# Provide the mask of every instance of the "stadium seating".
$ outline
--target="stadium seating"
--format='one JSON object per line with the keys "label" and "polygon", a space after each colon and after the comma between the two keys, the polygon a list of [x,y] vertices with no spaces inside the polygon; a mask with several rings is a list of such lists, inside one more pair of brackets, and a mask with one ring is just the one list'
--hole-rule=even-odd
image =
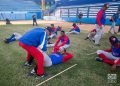
{"label": "stadium seating", "polygon": [[[61,18],[66,21],[73,22],[78,22],[80,21],[77,16],[81,11],[83,14],[82,22],[85,23],[95,24],[96,22],[95,20],[97,12],[100,10],[104,3],[99,3],[95,4],[89,4],[79,5],[65,6],[58,6],[54,13],[50,15],[54,16],[53,15],[57,16],[56,15],[60,18]],[[107,19],[106,24],[110,24],[109,19],[113,14],[117,12],[118,6],[120,6],[120,2],[109,2],[110,7],[109,8],[106,12],[107,14]],[[120,24],[120,20],[118,20],[117,24]],[[103,1],[107,1],[109,0],[105,0]],[[78,1],[80,0],[76,0]]]}
{"label": "stadium seating", "polygon": [[102,3],[111,2],[115,2],[120,0],[57,0],[58,6],[74,6],[79,5],[92,4]]}
{"label": "stadium seating", "polygon": [[32,19],[32,15],[36,15],[38,17],[36,18],[41,18],[41,10],[40,6],[31,0],[1,0],[0,3],[0,20],[6,20],[4,19],[9,18],[11,20],[21,20]]}

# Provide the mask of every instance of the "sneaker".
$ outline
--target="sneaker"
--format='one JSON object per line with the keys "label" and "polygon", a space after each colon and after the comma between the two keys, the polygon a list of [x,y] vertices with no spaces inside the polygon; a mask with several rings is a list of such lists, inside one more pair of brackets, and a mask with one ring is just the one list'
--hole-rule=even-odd
{"label": "sneaker", "polygon": [[89,39],[89,37],[87,37],[83,40],[85,40]]}
{"label": "sneaker", "polygon": [[3,41],[7,44],[9,44],[9,43],[8,39],[6,39]]}
{"label": "sneaker", "polygon": [[38,79],[48,76],[48,75],[49,74],[45,73],[41,75],[37,75],[36,78],[37,79]]}
{"label": "sneaker", "polygon": [[29,74],[28,72],[28,76],[31,76],[36,75],[35,70],[36,69],[32,69],[32,70]]}
{"label": "sneaker", "polygon": [[29,66],[27,67],[33,66],[27,62],[25,62],[24,66]]}
{"label": "sneaker", "polygon": [[103,62],[104,61],[100,58],[98,57],[97,56],[95,60],[99,62]]}
{"label": "sneaker", "polygon": [[94,44],[97,46],[102,46],[99,44]]}
{"label": "sneaker", "polygon": [[48,44],[52,44],[54,43],[48,42]]}

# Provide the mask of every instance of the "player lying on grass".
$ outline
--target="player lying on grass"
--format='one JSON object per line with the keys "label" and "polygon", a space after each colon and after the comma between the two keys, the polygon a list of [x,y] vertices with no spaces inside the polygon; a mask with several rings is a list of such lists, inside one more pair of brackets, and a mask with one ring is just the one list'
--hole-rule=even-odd
{"label": "player lying on grass", "polygon": [[19,33],[16,32],[12,34],[9,38],[5,39],[5,43],[7,43],[7,44],[14,41],[18,40],[23,36]]}
{"label": "player lying on grass", "polygon": [[106,50],[97,50],[97,55],[98,53],[99,58],[96,58],[96,60],[102,62],[106,63],[110,65],[112,65],[112,70],[115,70],[117,66],[120,66],[120,43],[117,37],[113,36],[112,35],[109,39],[110,45],[111,43],[111,48]]}
{"label": "player lying on grass", "polygon": [[[43,68],[46,67],[50,67],[50,66],[59,64],[64,63],[73,58],[73,55],[70,53],[66,52],[66,50],[67,49],[61,48],[60,49],[58,52],[47,55],[45,52],[43,53],[44,59],[44,66],[40,66]],[[37,74],[36,69],[38,67],[36,67],[29,73],[30,77],[32,75],[36,75]],[[31,65],[33,61],[33,57],[31,57],[31,59],[28,63]]]}
{"label": "player lying on grass", "polygon": [[67,34],[79,34],[80,32],[80,28],[75,24],[77,23],[73,23],[72,27],[73,25],[73,28],[68,32],[65,33]]}
{"label": "player lying on grass", "polygon": [[89,39],[91,41],[95,40],[94,39],[95,34],[96,36],[96,29],[93,29],[88,35],[85,39],[85,40]]}
{"label": "player lying on grass", "polygon": [[[47,47],[46,47],[49,31],[46,29],[38,28],[34,28],[34,29],[27,32],[19,39],[19,45],[25,50],[26,50],[27,55],[26,59],[28,62],[31,58],[32,56],[33,58],[36,62],[36,67],[37,65],[36,69],[36,72],[38,76],[44,76],[45,74],[43,66],[44,66],[44,59],[43,52],[47,51]],[[25,65],[27,64],[26,62]]]}

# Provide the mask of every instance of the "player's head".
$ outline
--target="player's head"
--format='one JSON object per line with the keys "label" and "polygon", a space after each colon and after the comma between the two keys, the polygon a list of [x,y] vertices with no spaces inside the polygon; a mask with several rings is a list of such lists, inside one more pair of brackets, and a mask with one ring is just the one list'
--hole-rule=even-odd
{"label": "player's head", "polygon": [[71,26],[76,27],[76,23],[72,23],[74,24]]}
{"label": "player's head", "polygon": [[58,52],[62,54],[64,54],[66,51],[66,49],[62,47],[61,46]]}
{"label": "player's head", "polygon": [[110,45],[115,45],[119,43],[119,41],[117,37],[113,36],[112,36],[110,37],[109,38],[109,42],[112,44]]}
{"label": "player's head", "polygon": [[64,36],[65,35],[65,31],[62,30],[60,34],[62,35],[60,36]]}
{"label": "player's head", "polygon": [[105,11],[109,8],[109,4],[107,2],[105,5],[104,3],[103,10]]}
{"label": "player's head", "polygon": [[54,24],[51,24],[52,29],[54,26]]}

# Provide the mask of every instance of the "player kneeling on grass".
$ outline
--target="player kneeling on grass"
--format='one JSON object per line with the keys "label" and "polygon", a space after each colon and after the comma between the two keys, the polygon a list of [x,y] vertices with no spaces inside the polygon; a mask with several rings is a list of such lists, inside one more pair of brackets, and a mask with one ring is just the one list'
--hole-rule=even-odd
{"label": "player kneeling on grass", "polygon": [[7,43],[7,44],[14,41],[18,40],[23,36],[19,33],[16,32],[12,34],[9,38],[5,39],[5,43]]}
{"label": "player kneeling on grass", "polygon": [[111,46],[111,48],[106,50],[97,50],[97,54],[99,55],[99,58],[96,58],[96,60],[102,62],[106,63],[110,65],[112,65],[112,70],[115,70],[117,66],[120,66],[120,43],[118,39],[116,38],[118,37],[113,36],[112,35],[109,39]]}
{"label": "player kneeling on grass", "polygon": [[94,37],[96,34],[96,29],[93,29],[88,35],[85,39],[85,40],[89,39],[90,41],[94,41]]}
{"label": "player kneeling on grass", "polygon": [[67,34],[72,34],[70,33],[75,34],[79,34],[80,32],[80,28],[75,24],[77,23],[73,23],[72,27],[73,25],[73,29],[72,29],[68,32],[65,33]]}
{"label": "player kneeling on grass", "polygon": [[44,52],[48,49],[46,48],[47,40],[47,36],[49,33],[49,32],[46,28],[45,30],[41,28],[36,28],[24,34],[19,40],[19,44],[22,48],[26,50],[27,54],[27,63],[26,61],[25,66],[32,65],[28,62],[32,62],[31,61],[33,58],[36,62],[36,72],[38,76],[43,76],[45,75],[43,65],[44,67],[44,61],[43,52]]}
{"label": "player kneeling on grass", "polygon": [[67,49],[70,45],[70,41],[68,37],[68,36],[65,35],[65,31],[61,31],[61,34],[58,38],[56,42],[53,46],[54,46],[53,51],[53,52],[57,52],[60,48],[64,48]]}
{"label": "player kneeling on grass", "polygon": [[[43,53],[44,59],[44,67],[50,67],[50,66],[59,64],[64,63],[73,58],[73,54],[66,52],[66,49],[62,48],[61,47],[59,51],[58,49],[58,52],[47,55],[45,52]],[[37,72],[36,73],[36,68],[34,68],[30,73],[31,75],[35,75]],[[42,67],[43,67],[43,66],[42,65]]]}

